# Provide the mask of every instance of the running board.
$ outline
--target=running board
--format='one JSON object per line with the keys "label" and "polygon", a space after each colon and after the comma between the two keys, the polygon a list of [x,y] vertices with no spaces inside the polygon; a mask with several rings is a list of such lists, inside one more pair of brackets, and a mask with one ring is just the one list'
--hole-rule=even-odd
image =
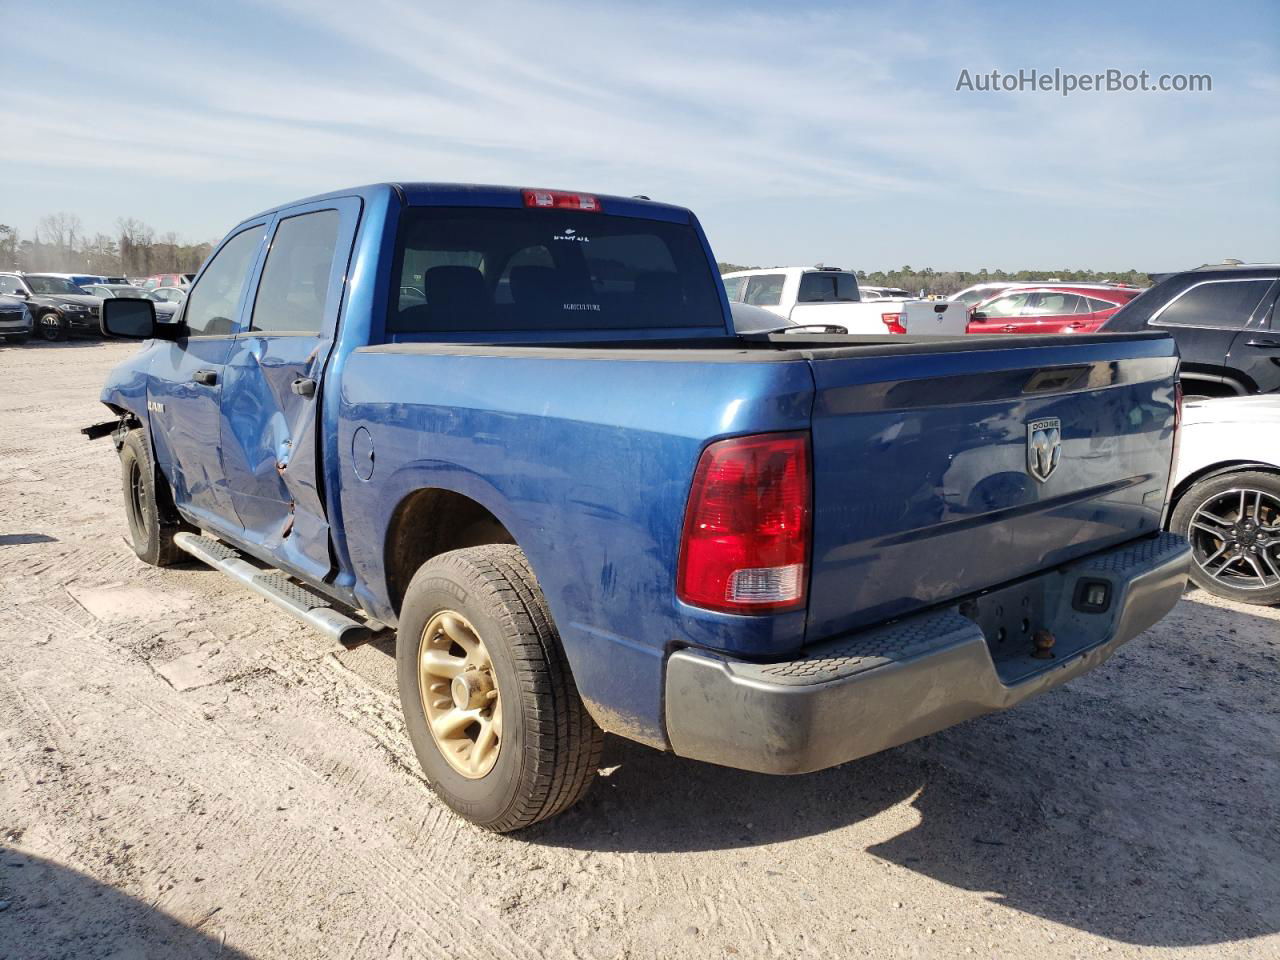
{"label": "running board", "polygon": [[376,631],[372,628],[333,609],[330,599],[310,588],[295,582],[279,571],[267,571],[246,562],[238,552],[222,542],[185,531],[175,534],[174,541],[177,546],[190,555],[229,576],[271,601],[291,615],[349,649],[368,641]]}

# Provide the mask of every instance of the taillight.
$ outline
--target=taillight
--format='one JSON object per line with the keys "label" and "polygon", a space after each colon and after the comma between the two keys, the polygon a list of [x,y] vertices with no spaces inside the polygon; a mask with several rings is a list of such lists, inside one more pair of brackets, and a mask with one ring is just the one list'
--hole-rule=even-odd
{"label": "taillight", "polygon": [[527,189],[522,192],[525,207],[556,209],[568,209],[580,211],[599,212],[601,208],[598,198],[589,195],[559,191]]}
{"label": "taillight", "polygon": [[715,442],[705,449],[696,468],[686,513],[677,574],[677,595],[684,603],[719,611],[738,613],[770,612],[801,607],[805,601],[811,513],[811,473],[808,435],[803,433],[754,435]]}
{"label": "taillight", "polygon": [[907,330],[901,323],[903,313],[881,313],[882,322],[886,325],[889,333],[896,334],[906,334]]}

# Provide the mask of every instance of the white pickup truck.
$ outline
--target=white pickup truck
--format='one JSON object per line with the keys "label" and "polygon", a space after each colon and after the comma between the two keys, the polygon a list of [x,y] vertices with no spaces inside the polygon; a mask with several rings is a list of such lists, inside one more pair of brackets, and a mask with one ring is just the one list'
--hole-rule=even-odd
{"label": "white pickup truck", "polygon": [[947,301],[911,300],[863,300],[855,273],[835,268],[817,266],[756,269],[725,274],[722,278],[730,301],[760,307],[775,314],[785,323],[796,325],[825,325],[843,327],[850,334],[963,335],[968,319],[966,305]]}

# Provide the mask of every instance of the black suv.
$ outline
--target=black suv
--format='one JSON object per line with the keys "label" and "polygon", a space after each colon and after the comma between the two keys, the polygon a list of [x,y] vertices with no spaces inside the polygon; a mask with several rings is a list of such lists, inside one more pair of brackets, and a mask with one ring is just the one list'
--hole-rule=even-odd
{"label": "black suv", "polygon": [[90,295],[66,278],[50,274],[35,274],[0,273],[0,294],[25,300],[32,316],[34,333],[48,340],[61,340],[73,333],[99,333],[99,316],[101,300]]}
{"label": "black suv", "polygon": [[1280,392],[1280,319],[1276,306],[1280,288],[1280,264],[1223,264],[1203,267],[1166,276],[1153,287],[1120,309],[1101,328],[1108,333],[1155,329],[1165,330],[1175,337],[1182,359],[1181,374],[1187,396],[1226,396]]}

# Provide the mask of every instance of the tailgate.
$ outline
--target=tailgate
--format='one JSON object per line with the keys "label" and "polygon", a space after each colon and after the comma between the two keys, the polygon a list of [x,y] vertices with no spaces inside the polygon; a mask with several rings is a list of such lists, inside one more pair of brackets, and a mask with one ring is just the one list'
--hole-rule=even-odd
{"label": "tailgate", "polygon": [[958,344],[903,344],[900,352],[874,356],[818,351],[811,357],[817,390],[812,427],[814,467],[814,548],[807,642],[1011,581],[1158,529],[1172,453],[1176,351],[1169,337],[1102,335],[1087,338],[1003,338],[988,349],[974,349],[975,337]]}
{"label": "tailgate", "polygon": [[951,301],[911,301],[902,304],[903,315],[902,324],[908,335],[947,335],[951,336],[964,334],[969,320],[968,308],[965,304]]}

